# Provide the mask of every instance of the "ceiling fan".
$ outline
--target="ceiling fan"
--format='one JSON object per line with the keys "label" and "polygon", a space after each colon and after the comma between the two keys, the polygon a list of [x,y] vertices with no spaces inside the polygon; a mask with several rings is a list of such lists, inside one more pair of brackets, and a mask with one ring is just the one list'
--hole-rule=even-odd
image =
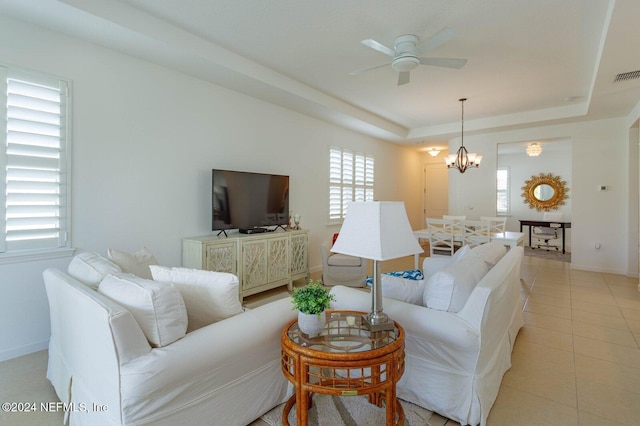
{"label": "ceiling fan", "polygon": [[390,65],[394,70],[399,72],[398,85],[408,84],[410,80],[410,71],[420,65],[425,65],[459,69],[467,63],[467,59],[419,57],[428,51],[444,44],[456,36],[456,31],[451,28],[445,27],[434,35],[419,44],[419,38],[413,34],[400,35],[394,41],[394,48],[392,49],[372,39],[362,40],[362,44],[387,55],[393,58],[391,62],[351,72],[350,75],[356,75],[379,68]]}

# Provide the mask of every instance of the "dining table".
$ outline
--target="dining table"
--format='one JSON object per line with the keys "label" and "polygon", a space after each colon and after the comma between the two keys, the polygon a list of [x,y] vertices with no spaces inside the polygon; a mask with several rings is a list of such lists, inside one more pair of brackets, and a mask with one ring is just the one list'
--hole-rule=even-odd
{"label": "dining table", "polygon": [[[511,248],[518,246],[524,246],[525,237],[525,233],[521,232],[505,231],[506,232],[492,233],[490,236],[490,241],[494,241],[499,242],[508,247]],[[417,240],[424,239],[429,239],[430,235],[429,234],[428,229],[422,229],[413,232]],[[420,254],[414,254],[414,268],[419,270],[419,258]],[[454,241],[464,243],[464,237],[460,234],[454,234]]]}

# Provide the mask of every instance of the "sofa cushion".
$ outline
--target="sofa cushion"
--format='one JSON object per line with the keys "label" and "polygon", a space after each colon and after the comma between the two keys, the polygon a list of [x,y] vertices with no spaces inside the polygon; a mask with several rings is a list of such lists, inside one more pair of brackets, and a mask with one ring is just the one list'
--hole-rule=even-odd
{"label": "sofa cushion", "polygon": [[426,282],[423,297],[423,305],[429,308],[444,311],[457,312],[464,307],[469,296],[478,282],[482,279],[489,269],[484,260],[478,256],[474,255],[467,255],[454,264],[432,275]]}
{"label": "sofa cushion", "polygon": [[151,345],[155,347],[163,347],[185,336],[188,322],[186,308],[182,297],[177,288],[170,284],[144,279],[128,273],[122,273],[114,275],[109,275],[100,283],[98,292],[108,297],[128,310],[134,317]]}
{"label": "sofa cushion", "polygon": [[386,274],[381,274],[381,288],[383,296],[413,304],[422,305],[425,281],[424,279],[414,280]]}
{"label": "sofa cushion", "polygon": [[175,267],[171,268],[151,264],[150,269],[154,280],[165,283],[171,283],[180,291],[185,303],[189,321],[188,328],[189,332],[194,330],[243,312],[242,306],[239,297],[239,282],[237,276],[229,273]]}
{"label": "sofa cushion", "polygon": [[329,256],[327,261],[328,265],[333,266],[350,266],[359,267],[361,264],[361,258],[342,254],[337,254],[337,253]]}
{"label": "sofa cushion", "polygon": [[428,279],[431,275],[444,269],[456,263],[461,259],[467,255],[470,250],[468,246],[463,246],[455,252],[454,256],[438,257],[427,257],[423,262],[423,271],[424,279]]}
{"label": "sofa cushion", "polygon": [[123,272],[128,272],[145,279],[149,279],[153,278],[149,269],[149,265],[158,264],[153,254],[145,247],[143,248],[133,253],[126,252],[110,248],[108,250],[108,255],[109,259],[119,266]]}
{"label": "sofa cushion", "polygon": [[490,269],[497,264],[501,258],[505,255],[507,251],[506,247],[502,244],[498,242],[490,242],[475,247],[470,251],[481,257],[488,265]]}
{"label": "sofa cushion", "polygon": [[67,271],[69,275],[92,288],[92,289],[97,290],[100,283],[108,274],[116,274],[122,272],[121,268],[114,263],[96,253],[90,252],[80,252],[73,258],[68,266]]}

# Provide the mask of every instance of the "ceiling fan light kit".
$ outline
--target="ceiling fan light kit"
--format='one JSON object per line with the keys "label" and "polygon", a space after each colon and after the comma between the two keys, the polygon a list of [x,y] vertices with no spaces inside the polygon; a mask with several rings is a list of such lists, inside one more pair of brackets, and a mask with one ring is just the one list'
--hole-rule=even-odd
{"label": "ceiling fan light kit", "polygon": [[464,103],[468,98],[462,98],[458,100],[461,102],[462,109],[461,120],[461,145],[456,154],[450,154],[445,159],[445,163],[449,169],[452,168],[458,169],[460,173],[464,173],[469,168],[473,167],[478,168],[482,160],[482,156],[475,153],[468,153],[467,149],[464,146]]}
{"label": "ceiling fan light kit", "polygon": [[407,72],[412,70],[421,64],[419,58],[412,56],[405,56],[403,57],[396,58],[392,61],[391,65],[394,70],[400,72]]}
{"label": "ceiling fan light kit", "polygon": [[[455,30],[445,27],[434,35],[418,45],[419,39],[416,35],[409,34],[401,35],[395,38],[394,43],[394,48],[392,49],[372,39],[362,40],[362,44],[384,54],[393,58],[390,64],[393,70],[399,72],[398,81],[398,85],[408,84],[410,80],[410,76],[409,72],[421,65],[442,67],[459,69],[466,64],[466,59],[419,57],[423,54],[428,51],[444,44],[456,36]],[[387,66],[389,63],[354,71],[350,75],[357,75],[369,71]]]}

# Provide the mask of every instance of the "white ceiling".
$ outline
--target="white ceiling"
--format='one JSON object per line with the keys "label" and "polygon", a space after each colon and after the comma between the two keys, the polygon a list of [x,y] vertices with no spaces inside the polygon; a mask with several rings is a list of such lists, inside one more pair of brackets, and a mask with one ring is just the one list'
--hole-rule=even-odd
{"label": "white ceiling", "polygon": [[[290,108],[379,138],[419,146],[434,145],[460,133],[460,98],[465,96],[465,133],[558,122],[626,116],[640,100],[640,79],[613,84],[615,74],[640,70],[640,1],[634,0],[305,0],[0,0],[0,13],[43,26],[165,65],[284,107]],[[446,26],[456,30],[457,37],[422,56],[464,58],[469,61],[461,70],[421,66],[411,72],[411,83],[397,87],[397,73],[388,66],[354,77],[348,72],[388,62],[390,58],[359,43],[370,38],[392,47],[395,36],[412,33],[425,40]]]}

